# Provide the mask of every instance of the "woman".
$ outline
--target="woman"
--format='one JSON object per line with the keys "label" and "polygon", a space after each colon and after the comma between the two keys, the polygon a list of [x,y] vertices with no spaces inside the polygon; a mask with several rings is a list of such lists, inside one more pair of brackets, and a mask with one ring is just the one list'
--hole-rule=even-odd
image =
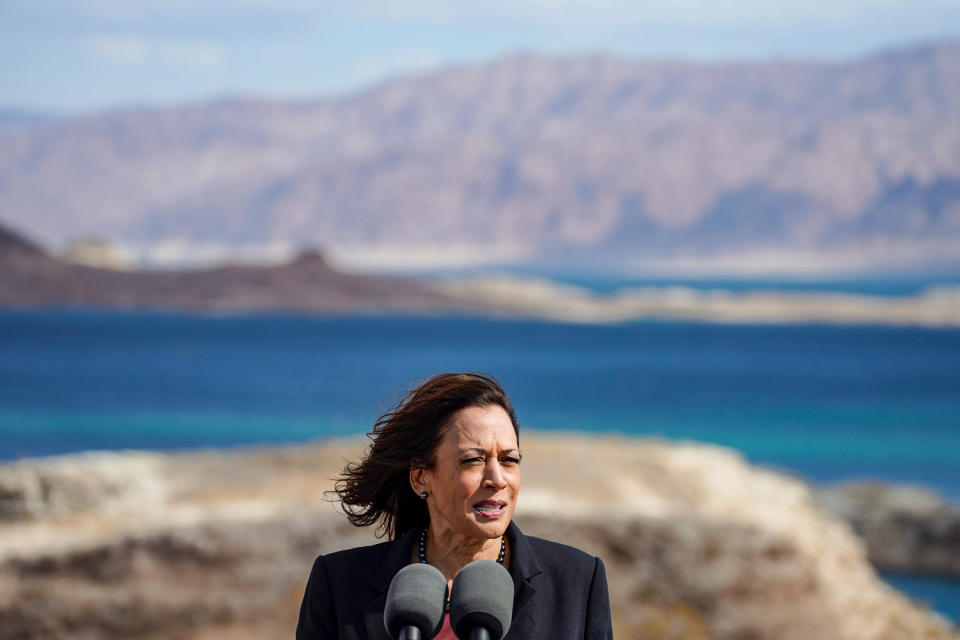
{"label": "woman", "polygon": [[[298,640],[325,639],[387,639],[383,618],[387,590],[394,575],[406,564],[425,561],[440,570],[450,583],[462,567],[478,558],[501,562],[512,576],[515,590],[512,623],[506,640],[613,638],[605,573],[601,560],[564,545],[524,535],[512,521],[520,486],[519,424],[506,394],[494,378],[477,374],[439,374],[409,393],[394,410],[383,415],[374,426],[370,451],[360,464],[348,465],[335,490],[350,521],[357,526],[379,525],[379,533],[387,533],[392,541],[317,557],[303,597],[296,636]],[[438,639],[454,638],[447,615]]]}

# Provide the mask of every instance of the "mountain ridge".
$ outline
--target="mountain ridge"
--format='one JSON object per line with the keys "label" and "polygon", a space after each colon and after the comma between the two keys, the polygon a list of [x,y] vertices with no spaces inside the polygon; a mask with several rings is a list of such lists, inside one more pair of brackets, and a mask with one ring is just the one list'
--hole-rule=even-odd
{"label": "mountain ridge", "polygon": [[[512,262],[550,261],[573,255],[628,267],[635,258],[797,248],[856,253],[880,245],[916,246],[914,260],[960,255],[960,198],[949,185],[960,178],[960,43],[948,41],[838,62],[641,62],[604,56],[564,59],[529,53],[388,81],[347,96],[313,101],[229,99],[182,107],[110,111],[5,134],[0,159],[0,207],[4,222],[26,229],[48,246],[60,246],[79,236],[97,236],[139,249],[164,242],[319,246],[331,256],[362,262],[379,251],[402,257],[405,246],[433,250],[462,246]],[[871,226],[870,211],[884,211],[879,226]],[[913,218],[924,224],[900,224],[895,221]],[[904,185],[912,185],[913,195],[904,199]]]}

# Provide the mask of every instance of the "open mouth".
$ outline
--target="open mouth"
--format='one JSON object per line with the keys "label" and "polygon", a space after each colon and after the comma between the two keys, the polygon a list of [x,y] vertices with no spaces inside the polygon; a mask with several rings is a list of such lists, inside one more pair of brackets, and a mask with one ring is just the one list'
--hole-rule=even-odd
{"label": "open mouth", "polygon": [[497,518],[503,516],[506,512],[506,503],[502,501],[486,500],[478,503],[473,506],[474,511],[479,517],[486,518]]}

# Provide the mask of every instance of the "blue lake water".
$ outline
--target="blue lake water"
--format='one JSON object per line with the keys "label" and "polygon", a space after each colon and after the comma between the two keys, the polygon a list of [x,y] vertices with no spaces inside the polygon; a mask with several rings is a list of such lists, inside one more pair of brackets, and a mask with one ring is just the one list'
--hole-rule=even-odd
{"label": "blue lake water", "polygon": [[883,574],[883,578],[893,587],[907,594],[915,601],[939,613],[955,623],[960,622],[960,581],[940,577],[920,576],[912,574]]}
{"label": "blue lake water", "polygon": [[867,477],[929,486],[951,500],[960,501],[960,330],[802,325],[744,326],[650,322],[602,326],[463,318],[378,317],[374,316],[332,318],[273,315],[206,317],[171,313],[40,312],[0,313],[0,459],[104,448],[172,449],[302,441],[326,436],[362,433],[412,382],[443,370],[487,371],[500,378],[511,395],[524,427],[546,430],[576,430],[700,440],[735,447],[751,460],[821,482]]}
{"label": "blue lake water", "polygon": [[941,275],[835,279],[756,279],[752,280],[725,278],[692,278],[688,279],[666,278],[644,278],[575,274],[554,276],[546,275],[559,281],[587,288],[599,293],[611,293],[625,288],[648,287],[681,286],[699,290],[713,290],[720,289],[737,292],[753,290],[772,290],[785,293],[812,292],[827,292],[887,296],[913,296],[935,287],[954,287],[960,285],[960,276],[953,274]]}

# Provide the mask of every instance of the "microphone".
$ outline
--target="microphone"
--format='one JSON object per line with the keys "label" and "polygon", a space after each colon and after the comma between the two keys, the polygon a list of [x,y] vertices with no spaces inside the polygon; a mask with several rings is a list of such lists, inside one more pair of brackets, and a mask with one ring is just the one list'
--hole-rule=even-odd
{"label": "microphone", "polygon": [[429,640],[438,634],[442,624],[447,591],[447,581],[441,572],[431,565],[419,563],[405,566],[394,577],[389,586],[384,613],[384,626],[391,640]]}
{"label": "microphone", "polygon": [[488,560],[477,560],[464,566],[454,579],[451,593],[450,612],[451,625],[457,637],[461,640],[502,640],[511,625],[514,594],[514,585],[510,574],[501,564]]}

